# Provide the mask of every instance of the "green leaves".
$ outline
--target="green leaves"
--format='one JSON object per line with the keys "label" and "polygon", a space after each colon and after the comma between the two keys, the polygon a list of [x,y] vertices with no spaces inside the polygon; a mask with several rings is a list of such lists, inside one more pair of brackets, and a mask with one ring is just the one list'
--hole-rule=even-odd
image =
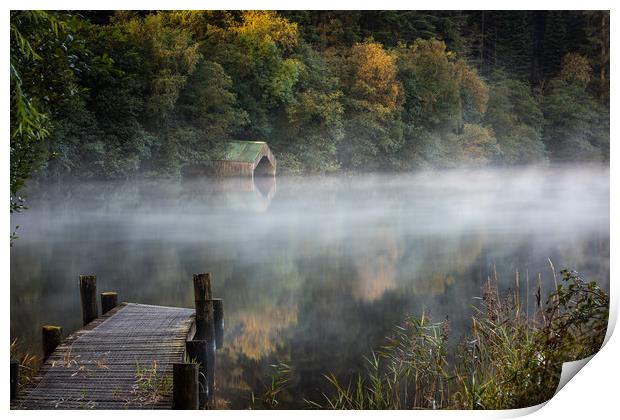
{"label": "green leaves", "polygon": [[[179,175],[185,165],[204,164],[217,152],[218,144],[228,139],[268,139],[271,149],[283,159],[279,168],[285,171],[323,172],[341,169],[374,171],[500,164],[524,164],[554,160],[609,160],[609,110],[605,94],[608,83],[608,16],[604,13],[552,12],[545,14],[555,26],[540,41],[542,50],[535,52],[529,38],[536,25],[547,25],[537,12],[397,12],[164,11],[145,13],[118,12],[105,23],[59,12],[13,11],[11,15],[11,191],[17,192],[39,163],[44,177],[71,173],[89,176]],[[551,80],[539,88],[528,81],[531,67]],[[575,51],[561,59],[568,45],[562,41],[569,35],[579,40]],[[584,36],[567,33],[568,24],[585,23]]]}
{"label": "green leaves", "polygon": [[540,106],[526,84],[517,80],[507,78],[504,73],[496,72],[493,76],[493,81],[491,85],[488,108],[484,116],[483,122],[492,128],[497,138],[503,161],[509,164],[525,164],[539,162],[547,160],[547,152],[542,136],[543,115]]}
{"label": "green leaves", "polygon": [[[39,165],[44,139],[50,135],[51,122],[49,116],[49,105],[51,101],[65,98],[73,94],[74,89],[71,83],[72,72],[67,67],[66,47],[62,42],[66,24],[50,13],[42,11],[11,11],[11,36],[10,83],[11,87],[10,148],[11,157],[10,180],[11,195],[17,194],[33,171]],[[10,211],[19,211],[24,207],[11,199]]]}
{"label": "green leaves", "polygon": [[551,81],[543,99],[543,108],[545,120],[544,133],[546,142],[555,159],[559,161],[601,161],[608,148],[609,135],[603,124],[603,134],[597,130],[600,122],[596,116],[605,114],[601,106],[587,90],[583,84],[572,79],[568,81],[561,78],[557,78]]}

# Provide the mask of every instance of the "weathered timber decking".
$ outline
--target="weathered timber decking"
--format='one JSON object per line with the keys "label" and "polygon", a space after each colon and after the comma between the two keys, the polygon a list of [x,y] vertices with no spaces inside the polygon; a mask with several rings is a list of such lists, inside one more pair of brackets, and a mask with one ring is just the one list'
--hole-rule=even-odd
{"label": "weathered timber decking", "polygon": [[[23,391],[12,404],[13,409],[71,409],[84,408],[107,409],[129,409],[172,408],[172,364],[184,361],[186,340],[192,336],[195,328],[195,309],[168,307],[128,303],[119,306],[67,337],[42,366],[32,387]],[[156,378],[149,383],[140,379],[139,371],[156,369]],[[150,372],[145,374],[148,379]]]}

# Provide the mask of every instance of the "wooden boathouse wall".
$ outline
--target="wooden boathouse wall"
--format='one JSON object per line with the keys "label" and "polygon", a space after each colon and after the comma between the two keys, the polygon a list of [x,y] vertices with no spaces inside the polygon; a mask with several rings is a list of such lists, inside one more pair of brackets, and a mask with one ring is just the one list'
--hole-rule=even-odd
{"label": "wooden boathouse wall", "polygon": [[265,142],[246,142],[236,141],[234,142],[229,142],[229,146],[224,158],[225,159],[214,161],[214,172],[216,176],[226,177],[237,176],[245,177],[264,176],[276,176],[276,160],[273,154]]}

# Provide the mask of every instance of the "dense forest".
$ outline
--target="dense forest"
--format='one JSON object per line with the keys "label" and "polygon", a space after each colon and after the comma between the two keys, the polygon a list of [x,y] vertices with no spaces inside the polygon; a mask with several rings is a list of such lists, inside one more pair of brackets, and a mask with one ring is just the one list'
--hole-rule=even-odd
{"label": "dense forest", "polygon": [[[583,161],[609,162],[609,12],[596,11],[262,11],[70,12],[11,11],[11,192],[15,195],[30,176],[42,179],[182,176],[187,168],[208,164],[228,139],[266,140],[278,158],[279,173],[306,173],[336,171],[398,171],[459,166],[510,165],[546,162]],[[12,209],[19,209],[20,201],[12,200]]]}

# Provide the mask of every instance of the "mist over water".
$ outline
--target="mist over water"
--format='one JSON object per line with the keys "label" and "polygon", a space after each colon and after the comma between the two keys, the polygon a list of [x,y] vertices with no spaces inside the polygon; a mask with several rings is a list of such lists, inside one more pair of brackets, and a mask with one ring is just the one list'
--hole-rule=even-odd
{"label": "mist over water", "polygon": [[257,395],[268,381],[271,362],[288,361],[296,371],[291,387],[301,403],[303,397],[318,399],[325,384],[322,374],[331,371],[344,378],[363,369],[363,356],[382,344],[394,325],[408,315],[428,311],[438,322],[448,315],[455,340],[470,327],[471,307],[488,277],[496,271],[502,288],[514,287],[515,272],[520,271],[522,295],[529,275],[532,294],[540,272],[545,294],[554,288],[548,258],[558,269],[571,268],[609,288],[609,170],[601,167],[555,167],[427,172],[404,175],[359,175],[243,180],[88,182],[47,185],[30,191],[29,210],[11,217],[12,228],[19,224],[18,238],[11,250],[11,335],[38,349],[42,324],[59,324],[69,333],[81,324],[77,281],[79,274],[97,274],[99,291],[118,291],[121,301],[193,307],[192,273],[213,272],[215,296],[224,298],[226,325],[224,350],[218,351],[216,382],[232,408],[246,408],[252,391]]}

